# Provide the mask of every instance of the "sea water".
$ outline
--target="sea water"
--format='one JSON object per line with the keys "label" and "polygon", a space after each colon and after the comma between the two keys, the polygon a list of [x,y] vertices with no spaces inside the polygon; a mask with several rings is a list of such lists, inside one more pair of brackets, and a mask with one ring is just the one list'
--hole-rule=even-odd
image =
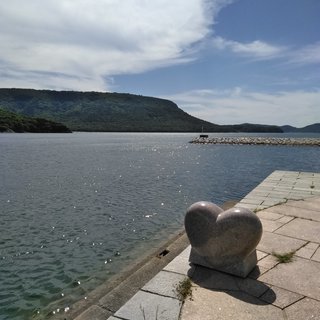
{"label": "sea water", "polygon": [[148,133],[74,133],[70,134],[0,134],[0,319],[16,319],[46,318],[56,312],[66,312],[75,301],[86,298],[88,292],[114,275],[148,249],[156,248],[159,242],[183,227],[184,214],[188,206],[199,200],[213,201],[219,205],[228,200],[241,199],[274,170],[288,170],[320,172],[320,147],[218,145],[196,145],[188,143],[196,134]]}

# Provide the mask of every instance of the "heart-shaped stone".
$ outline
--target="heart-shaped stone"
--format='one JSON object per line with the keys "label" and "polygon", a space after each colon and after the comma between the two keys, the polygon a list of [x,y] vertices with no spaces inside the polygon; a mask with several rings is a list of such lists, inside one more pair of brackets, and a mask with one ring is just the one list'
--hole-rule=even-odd
{"label": "heart-shaped stone", "polygon": [[251,211],[245,208],[234,208],[224,211],[219,207],[213,203],[202,201],[194,204],[188,208],[185,218],[185,228],[192,247],[190,258],[190,262],[229,273],[244,277],[253,269],[257,261],[255,249],[261,239],[262,233],[262,225],[258,217]]}

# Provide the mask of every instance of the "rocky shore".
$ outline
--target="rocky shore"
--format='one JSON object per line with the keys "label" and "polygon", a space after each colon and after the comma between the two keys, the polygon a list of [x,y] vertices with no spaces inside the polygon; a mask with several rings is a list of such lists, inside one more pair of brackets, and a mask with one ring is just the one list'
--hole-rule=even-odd
{"label": "rocky shore", "polygon": [[302,146],[320,146],[320,138],[291,138],[269,137],[218,137],[206,138],[198,137],[194,139],[189,143],[200,144],[220,144],[243,145],[281,145]]}

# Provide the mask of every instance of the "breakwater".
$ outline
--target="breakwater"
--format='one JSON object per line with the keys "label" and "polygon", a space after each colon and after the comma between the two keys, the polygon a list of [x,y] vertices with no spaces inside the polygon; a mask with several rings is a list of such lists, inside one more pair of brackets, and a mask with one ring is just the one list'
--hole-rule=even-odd
{"label": "breakwater", "polygon": [[215,137],[209,138],[198,137],[190,141],[190,143],[197,144],[220,144],[243,145],[281,145],[302,146],[320,146],[320,138],[291,138],[269,137]]}

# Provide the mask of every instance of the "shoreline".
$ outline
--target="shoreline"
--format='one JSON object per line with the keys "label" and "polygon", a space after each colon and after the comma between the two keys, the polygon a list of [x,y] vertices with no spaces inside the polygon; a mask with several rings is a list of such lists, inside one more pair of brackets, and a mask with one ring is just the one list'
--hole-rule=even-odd
{"label": "shoreline", "polygon": [[[89,318],[102,312],[106,318],[111,316],[150,280],[168,264],[186,249],[190,244],[183,226],[182,228],[162,240],[157,248],[149,249],[141,256],[131,263],[120,272],[104,282],[87,294],[87,298],[79,300],[71,304],[68,312],[58,314],[51,316],[53,320],[69,320],[74,319],[78,320],[86,319],[89,313]],[[235,206],[240,200],[233,199],[225,202],[220,206],[225,210]]]}
{"label": "shoreline", "polygon": [[197,137],[188,143],[195,144],[217,144],[240,145],[275,145],[304,146],[315,146],[320,147],[320,138],[291,138],[269,137],[217,137],[207,138]]}
{"label": "shoreline", "polygon": [[124,268],[120,273],[115,275],[88,293],[86,299],[82,299],[72,303],[67,313],[62,312],[51,316],[53,320],[69,320],[77,318],[82,319],[82,313],[93,312],[103,304],[103,312],[106,318],[110,316],[136,293],[147,282],[160,271],[189,245],[189,241],[186,235],[184,228],[181,229],[172,234],[167,238],[162,241],[157,249],[149,249],[141,256]]}

